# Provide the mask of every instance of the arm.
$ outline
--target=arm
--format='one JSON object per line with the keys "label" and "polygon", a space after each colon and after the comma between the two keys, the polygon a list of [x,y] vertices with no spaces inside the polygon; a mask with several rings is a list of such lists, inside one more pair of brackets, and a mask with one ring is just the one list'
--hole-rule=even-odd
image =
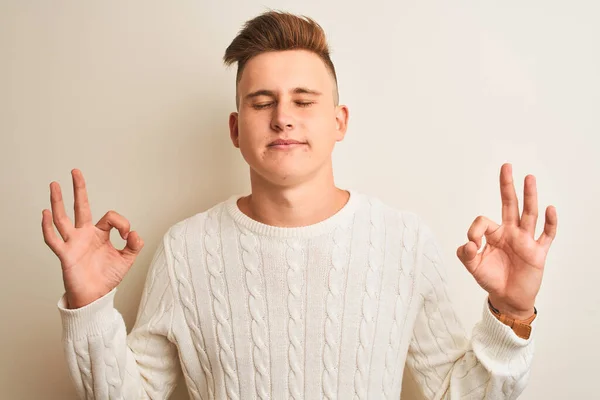
{"label": "arm", "polygon": [[[173,390],[177,377],[177,351],[171,339],[171,326],[173,315],[173,301],[167,265],[171,255],[166,239],[157,249],[149,270],[136,324],[128,338],[123,318],[113,306],[113,300],[116,288],[133,264],[145,244],[138,233],[132,230],[128,220],[115,211],[109,211],[94,225],[85,182],[80,170],[72,169],[75,218],[73,222],[66,213],[60,185],[56,181],[50,184],[51,210],[43,209],[42,214],[42,231],[45,242],[60,260],[65,292],[58,305],[63,323],[63,341],[69,367],[79,398],[107,399],[120,398],[131,399],[164,398]],[[124,249],[115,249],[110,240],[110,232],[115,227],[126,242]]]}
{"label": "arm", "polygon": [[112,306],[116,289],[84,307],[68,310],[65,295],[58,304],[63,324],[63,343],[70,373],[79,398],[108,399],[166,399],[175,388],[180,372],[176,347],[171,340],[171,326],[173,315],[173,297],[170,284],[164,243],[161,243],[156,251],[148,272],[135,325],[128,337],[122,315]]}
{"label": "arm", "polygon": [[[502,204],[502,225],[482,216],[477,217],[467,233],[468,242],[457,249],[457,256],[478,283],[489,294],[488,298],[495,307],[498,318],[492,314],[486,302],[484,306],[482,320],[474,327],[471,340],[466,340],[447,295],[444,270],[440,255],[439,246],[430,230],[425,224],[421,224],[419,256],[422,307],[416,321],[413,340],[410,348],[409,361],[429,398],[475,398],[514,399],[522,392],[528,379],[533,350],[532,341],[529,330],[519,330],[527,339],[522,338],[500,320],[510,323],[515,320],[530,323],[535,316],[535,299],[540,289],[546,258],[557,231],[557,217],[555,207],[546,208],[544,230],[537,240],[534,236],[538,215],[536,179],[531,175],[526,176],[524,186],[524,210],[520,215],[510,164],[503,164],[500,174],[500,188]],[[487,242],[482,247],[484,235]]]}
{"label": "arm", "polygon": [[440,253],[439,246],[431,232],[426,226],[422,225],[419,254],[420,260],[420,292],[422,296],[421,308],[415,324],[407,362],[427,399],[515,399],[523,390],[527,382],[533,354],[534,345],[532,337],[527,340],[520,338],[507,326],[496,319],[490,311],[486,301],[483,305],[483,316],[472,332],[470,341],[455,313],[447,292],[446,273]]}

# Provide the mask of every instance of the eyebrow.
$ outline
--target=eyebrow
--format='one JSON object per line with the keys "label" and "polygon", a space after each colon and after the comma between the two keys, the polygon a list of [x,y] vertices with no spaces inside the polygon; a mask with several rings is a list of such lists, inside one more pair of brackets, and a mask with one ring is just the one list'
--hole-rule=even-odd
{"label": "eyebrow", "polygon": [[[249,99],[261,96],[276,97],[275,91],[270,90],[263,89],[252,92],[245,96],[245,99]],[[311,89],[304,87],[297,87],[292,90],[292,93],[297,94],[309,94],[318,96],[323,94],[316,90]]]}

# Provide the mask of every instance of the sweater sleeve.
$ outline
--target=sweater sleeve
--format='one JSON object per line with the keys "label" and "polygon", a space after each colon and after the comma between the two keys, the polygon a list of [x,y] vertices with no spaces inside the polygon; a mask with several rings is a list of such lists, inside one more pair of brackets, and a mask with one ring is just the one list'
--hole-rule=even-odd
{"label": "sweater sleeve", "polygon": [[533,353],[534,345],[532,338],[535,330],[535,320],[532,325],[532,336],[526,340],[519,337],[507,326],[494,317],[485,300],[481,320],[476,324],[469,340],[457,316],[447,292],[446,273],[441,256],[440,247],[430,229],[421,222],[418,257],[420,257],[420,292],[422,300],[415,324],[407,359],[407,363],[427,399],[516,399],[524,389],[528,380]]}
{"label": "sweater sleeve", "polygon": [[169,280],[164,242],[161,243],[155,253],[148,272],[135,324],[129,336],[121,314],[114,307],[115,289],[103,297],[84,307],[77,309],[67,309],[64,295],[58,304],[63,326],[63,344],[70,374],[80,399],[166,399],[174,389],[180,374],[177,349],[171,337],[171,327],[173,315],[173,297]]}

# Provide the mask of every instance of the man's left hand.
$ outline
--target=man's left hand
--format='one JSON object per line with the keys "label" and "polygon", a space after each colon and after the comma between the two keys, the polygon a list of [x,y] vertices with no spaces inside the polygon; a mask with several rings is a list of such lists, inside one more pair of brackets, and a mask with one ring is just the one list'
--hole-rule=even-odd
{"label": "man's left hand", "polygon": [[[535,300],[540,288],[547,254],[555,237],[557,228],[557,215],[555,207],[551,206],[546,207],[544,229],[538,240],[534,238],[538,215],[538,206],[536,182],[534,175],[526,175],[524,185],[524,207],[523,214],[519,216],[519,206],[513,181],[511,164],[506,163],[501,167],[500,178],[500,187],[502,202],[502,226],[481,215],[475,219],[467,233],[469,241],[457,249],[457,255],[482,288],[489,293],[489,299],[493,306],[509,317],[520,320],[533,316]],[[481,247],[483,235],[486,239],[486,244],[482,251],[477,251]]]}

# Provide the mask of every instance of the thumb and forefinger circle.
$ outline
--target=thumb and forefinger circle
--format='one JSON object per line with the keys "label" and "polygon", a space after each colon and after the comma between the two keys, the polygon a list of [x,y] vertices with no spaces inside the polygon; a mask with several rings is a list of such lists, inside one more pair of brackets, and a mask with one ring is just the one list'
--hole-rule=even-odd
{"label": "thumb and forefinger circle", "polygon": [[96,225],[97,228],[106,232],[109,232],[112,228],[116,228],[119,232],[122,238],[127,241],[125,247],[120,251],[124,256],[135,257],[143,247],[143,241],[137,232],[133,231],[130,231],[130,223],[126,218],[115,211],[111,211],[108,212],[100,219]]}
{"label": "thumb and forefinger circle", "polygon": [[126,239],[130,229],[130,224],[128,220],[124,217],[115,211],[110,210],[97,222],[96,227],[99,229],[106,232],[110,232],[113,227],[117,229],[123,239]]}
{"label": "thumb and forefinger circle", "polygon": [[136,257],[143,247],[144,243],[142,239],[136,231],[131,231],[128,236],[126,244],[124,248],[119,252],[125,256]]}
{"label": "thumb and forefinger circle", "polygon": [[470,227],[467,234],[469,241],[457,249],[457,256],[469,271],[473,272],[476,267],[479,263],[481,259],[481,254],[478,253],[478,250],[481,246],[484,234],[486,237],[497,231],[501,227],[498,224],[486,217],[482,216],[478,216],[474,221]]}

